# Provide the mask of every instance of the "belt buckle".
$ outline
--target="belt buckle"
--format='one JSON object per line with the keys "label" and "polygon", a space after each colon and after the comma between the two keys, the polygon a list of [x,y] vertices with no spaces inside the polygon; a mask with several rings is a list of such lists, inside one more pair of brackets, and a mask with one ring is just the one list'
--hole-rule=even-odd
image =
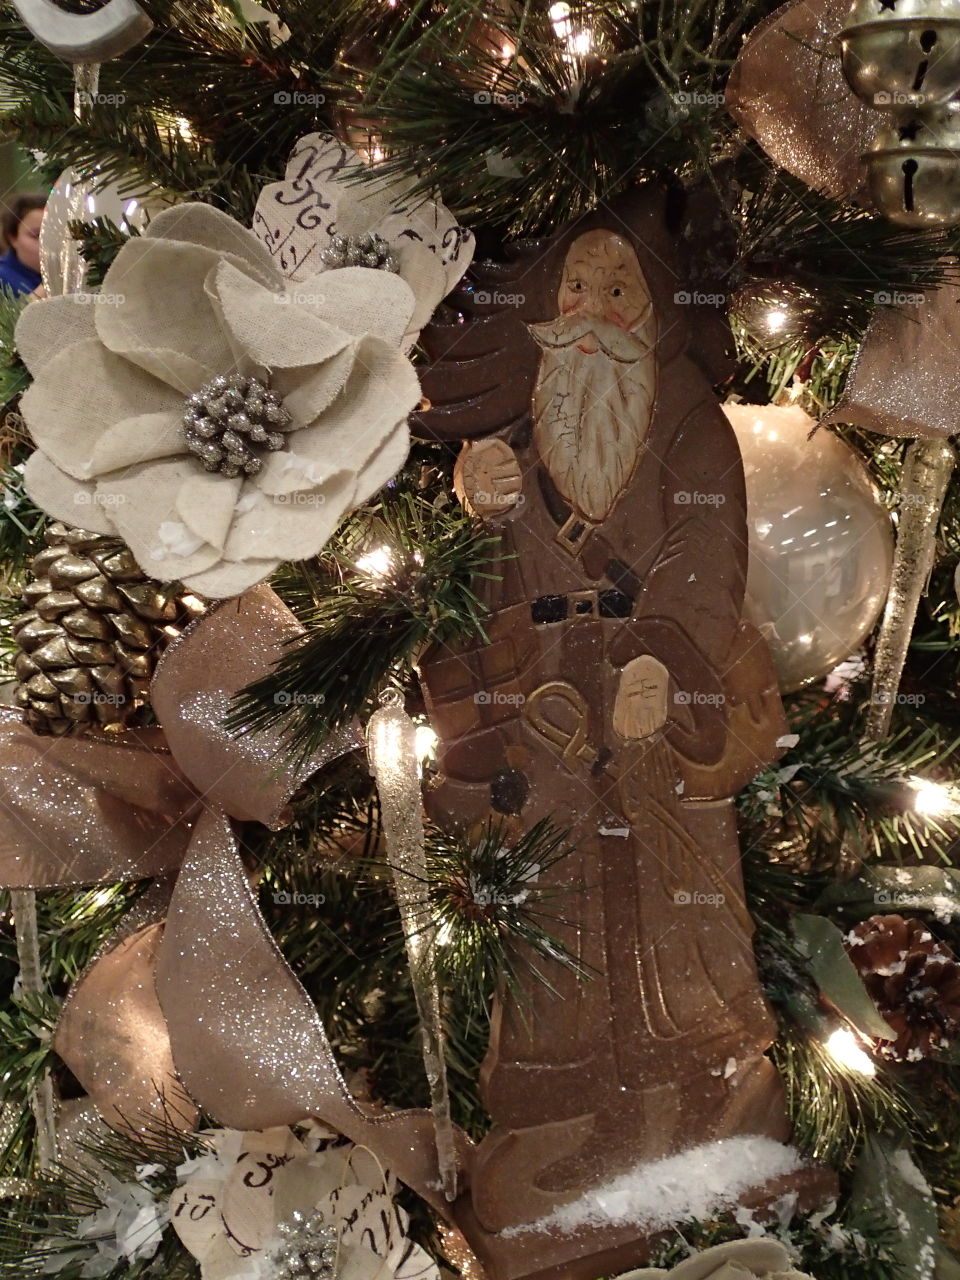
{"label": "belt buckle", "polygon": [[[568,603],[567,618],[598,616],[599,610],[598,593],[595,588],[568,592]],[[587,604],[587,608],[578,608],[580,603]]]}
{"label": "belt buckle", "polygon": [[555,535],[555,540],[572,555],[578,555],[592,532],[595,526],[572,511]]}

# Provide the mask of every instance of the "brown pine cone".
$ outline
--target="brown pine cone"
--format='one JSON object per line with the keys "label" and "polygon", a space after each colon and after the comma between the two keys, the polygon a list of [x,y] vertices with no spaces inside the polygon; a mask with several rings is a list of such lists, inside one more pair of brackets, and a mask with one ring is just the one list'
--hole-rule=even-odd
{"label": "brown pine cone", "polygon": [[886,1058],[915,1061],[949,1047],[960,1033],[960,966],[950,948],[935,938],[921,921],[896,915],[876,915],[861,923],[848,934],[845,941],[847,951],[882,1015],[897,1035],[894,1041],[879,1040],[875,1050]]}

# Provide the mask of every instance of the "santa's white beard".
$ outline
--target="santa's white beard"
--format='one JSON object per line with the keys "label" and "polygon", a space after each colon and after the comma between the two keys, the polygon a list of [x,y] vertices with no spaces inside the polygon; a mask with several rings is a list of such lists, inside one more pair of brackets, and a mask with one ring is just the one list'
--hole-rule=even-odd
{"label": "santa's white beard", "polygon": [[[604,520],[632,478],[649,430],[656,391],[656,361],[652,341],[585,315],[572,315],[529,327],[543,352],[534,395],[534,443],[559,493],[579,515],[595,523]],[[587,355],[575,345],[588,334],[593,334],[601,350]]]}

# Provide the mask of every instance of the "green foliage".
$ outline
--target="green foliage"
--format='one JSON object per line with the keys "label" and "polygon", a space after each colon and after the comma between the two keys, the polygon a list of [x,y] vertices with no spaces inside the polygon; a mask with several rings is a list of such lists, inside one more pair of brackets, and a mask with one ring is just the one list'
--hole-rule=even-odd
{"label": "green foliage", "polygon": [[737,231],[737,249],[730,281],[763,280],[797,286],[808,294],[813,310],[809,323],[807,349],[827,339],[834,343],[859,339],[876,310],[893,295],[919,292],[956,279],[956,267],[950,264],[958,242],[956,233],[904,230],[856,205],[830,199],[763,160],[751,149],[744,154],[734,172],[743,189],[732,213]]}
{"label": "green foliage", "polygon": [[[525,0],[516,6],[495,7],[468,0],[443,5],[414,0],[372,20],[366,11],[345,82],[361,116],[373,114],[392,167],[420,174],[424,191],[437,186],[463,218],[514,236],[543,233],[644,178],[702,172],[722,145],[731,128],[722,108],[722,83],[749,23],[763,15],[764,4],[709,0],[638,5],[625,0],[570,4],[569,26],[558,30],[545,5]],[[365,54],[376,43],[376,66]]]}
{"label": "green foliage", "polygon": [[[436,494],[419,490],[415,483],[394,483],[371,505],[343,524],[318,559],[295,568],[295,589],[285,594],[306,629],[305,641],[291,645],[269,674],[242,691],[227,723],[232,732],[254,732],[269,726],[281,728],[289,752],[302,759],[318,748],[329,732],[370,707],[386,679],[402,682],[410,677],[416,660],[428,644],[449,645],[482,634],[482,609],[473,589],[475,578],[489,573],[491,543],[457,505],[441,505]],[[365,556],[376,555],[375,568],[365,568]]]}
{"label": "green foliage", "polygon": [[[787,1245],[794,1253],[797,1268],[817,1280],[907,1280],[895,1256],[900,1228],[886,1214],[845,1206],[838,1212],[817,1214],[812,1217],[796,1216],[784,1225],[767,1223],[767,1232]],[[727,1216],[708,1221],[680,1224],[654,1255],[655,1264],[664,1267],[675,1266],[696,1251],[744,1238],[747,1230]]]}
{"label": "green foliage", "polygon": [[69,225],[69,233],[78,243],[81,256],[86,265],[85,288],[92,289],[101,287],[106,273],[123,244],[136,232],[124,232],[108,218],[97,217],[87,222],[74,222]]}
{"label": "green foliage", "polygon": [[[209,1150],[202,1137],[181,1134],[170,1122],[154,1120],[142,1134],[103,1128],[89,1129],[80,1144],[80,1159],[60,1166],[35,1181],[0,1224],[0,1276],[14,1280],[39,1279],[54,1272],[66,1280],[81,1280],[98,1258],[97,1240],[116,1246],[116,1240],[106,1225],[94,1228],[95,1218],[118,1183],[132,1185],[163,1204],[177,1186],[176,1166]],[[197,1280],[199,1267],[167,1225],[153,1257],[120,1261],[111,1268],[94,1272],[107,1280]]]}
{"label": "green foliage", "polygon": [[[21,463],[0,464],[0,579],[8,589],[0,597],[0,615],[11,620],[20,612],[19,586],[29,561],[42,544],[42,534],[47,518],[34,504],[24,491]],[[0,647],[13,643],[8,631],[0,631]],[[5,421],[9,423],[12,414],[7,414]]]}
{"label": "green foliage", "polygon": [[531,971],[538,980],[552,990],[548,965],[562,964],[589,980],[589,973],[551,930],[564,925],[563,890],[546,888],[537,881],[572,851],[561,833],[546,818],[535,824],[514,843],[507,842],[501,825],[490,823],[474,840],[438,829],[431,830],[428,846],[429,892],[433,921],[439,934],[436,962],[439,976],[483,1010],[501,979],[517,994],[520,971]]}
{"label": "green foliage", "polygon": [[947,858],[957,834],[957,819],[918,812],[915,807],[916,788],[912,780],[935,765],[942,770],[957,750],[958,741],[945,742],[935,726],[906,728],[882,743],[864,743],[858,739],[859,711],[855,702],[799,700],[794,704],[794,727],[799,739],[775,766],[761,773],[739,797],[740,812],[750,846],[793,840],[796,854],[813,866],[837,868],[845,858]]}
{"label": "green foliage", "polygon": [[6,406],[29,385],[29,375],[16,349],[14,331],[21,312],[28,303],[27,295],[17,295],[5,285],[0,285],[0,405]]}

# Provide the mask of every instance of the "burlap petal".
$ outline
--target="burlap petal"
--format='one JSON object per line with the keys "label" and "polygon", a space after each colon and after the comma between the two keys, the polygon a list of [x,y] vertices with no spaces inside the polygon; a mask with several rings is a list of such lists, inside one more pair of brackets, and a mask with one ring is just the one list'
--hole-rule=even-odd
{"label": "burlap petal", "polygon": [[144,462],[186,453],[182,420],[182,405],[178,404],[175,409],[159,413],[148,413],[125,419],[103,429],[93,448],[92,467],[95,475],[103,475]]}
{"label": "burlap petal", "polygon": [[889,436],[935,438],[950,437],[958,431],[957,408],[960,403],[960,287],[945,285],[927,292],[922,304],[877,307],[848,376],[843,397],[823,421],[852,424]]}
{"label": "burlap petal", "polygon": [[372,454],[369,462],[358,472],[351,506],[358,505],[383,487],[393,475],[399,471],[408,456],[410,445],[410,437],[406,419],[402,419],[396,426],[385,442]]}
{"label": "burlap petal", "polygon": [[300,299],[314,296],[305,294],[290,295],[283,291],[270,291],[258,285],[230,264],[222,261],[211,282],[228,328],[251,358],[266,368],[295,368],[318,365],[333,358],[349,344],[349,334],[315,313],[316,309],[302,303]]}
{"label": "burlap petal", "polygon": [[78,293],[32,302],[22,312],[17,322],[15,336],[17,352],[34,378],[47,362],[73,343],[86,338],[95,338],[94,299],[90,294]]}
{"label": "burlap petal", "polygon": [[45,367],[44,376],[33,382],[21,399],[21,411],[36,443],[59,467],[80,480],[95,478],[99,473],[93,460],[99,440],[105,428],[135,416],[169,412],[179,407],[179,398],[166,386],[127,361],[105,349],[97,337],[75,343],[50,360]]}
{"label": "burlap petal", "polygon": [[799,1280],[806,1280],[792,1269],[790,1254],[778,1240],[755,1238],[735,1241],[710,1248],[687,1259],[667,1271],[655,1268],[642,1268],[621,1274],[617,1280],[683,1280],[759,1280],[768,1276],[772,1280],[797,1276]]}
{"label": "burlap petal", "polygon": [[[374,337],[368,337],[360,343],[354,368],[342,393],[314,425],[290,437],[290,449],[296,456],[316,465],[307,472],[307,479],[348,469],[357,474],[356,501],[364,500],[402,467],[406,452],[399,456],[396,429],[419,402],[421,391],[415,370],[406,358]],[[281,482],[289,486],[291,477],[286,474],[291,464],[279,455],[271,466],[267,483],[275,491]],[[375,465],[371,475],[378,474],[384,477],[374,487],[360,475],[372,461]],[[380,460],[373,456],[389,442],[391,447]]]}
{"label": "burlap petal", "polygon": [[431,1118],[426,1112],[366,1114],[349,1094],[314,1006],[278,951],[252,897],[227,821],[209,812],[200,821],[176,887],[157,969],[157,992],[169,1025],[176,1067],[190,1094],[217,1122],[238,1129],[266,1129],[315,1116],[356,1143],[368,1147],[403,1180],[444,1215],[450,1211],[440,1192]]}
{"label": "burlap petal", "polygon": [[[199,475],[198,465],[190,456],[173,459],[164,459],[134,467],[100,479],[97,496],[108,506],[120,536],[127,542],[138,563],[150,575],[165,581],[186,580],[191,574],[211,567],[220,560],[221,550],[205,542],[198,546],[199,539],[184,522],[178,506],[178,497],[183,484]],[[238,494],[242,481],[218,475],[211,477],[229,493]]]}
{"label": "burlap petal", "polygon": [[304,299],[303,306],[321,315],[330,323],[355,336],[371,335],[380,338],[393,347],[399,347],[414,309],[415,299],[410,287],[397,273],[361,267],[348,267],[329,271],[305,279],[293,288],[293,297]]}
{"label": "burlap petal", "polygon": [[279,567],[279,560],[258,558],[244,561],[221,561],[209,569],[191,573],[184,584],[202,596],[215,600],[223,600],[238,596],[265,580]]}
{"label": "burlap petal", "polygon": [[802,0],[784,6],[754,28],[740,53],[727,83],[726,105],[743,129],[762,146],[773,160],[812,187],[841,200],[858,194],[864,186],[865,174],[861,159],[882,123],[877,111],[860,102],[845,82],[835,37],[845,24],[850,0]]}
{"label": "burlap petal", "polygon": [[0,710],[0,883],[9,888],[37,888],[123,882],[157,876],[180,866],[197,806],[197,797],[168,752],[143,735],[128,734],[116,737],[48,738],[35,735],[21,720],[18,710]]}
{"label": "burlap petal", "polygon": [[222,723],[238,690],[265,674],[303,632],[290,611],[265,584],[206,613],[189,628],[183,640],[169,647],[159,659],[151,689],[151,701],[177,761],[210,804],[242,820],[252,820],[274,828],[288,819],[285,809],[289,797],[305,778],[326,762],[359,743],[352,728],[330,736],[323,748],[298,770],[276,768],[283,757],[279,733],[273,731],[237,736],[226,733]]}
{"label": "burlap petal", "polygon": [[108,946],[75,983],[64,1004],[52,1045],[96,1104],[100,1116],[110,1125],[140,1130],[167,1119],[191,1130],[196,1120],[196,1109],[186,1096],[175,1071],[167,1026],[155,990],[154,971],[163,931],[162,923],[151,923]]}
{"label": "burlap petal", "polygon": [[28,495],[39,508],[54,518],[96,533],[110,534],[116,531],[109,517],[109,507],[98,501],[95,482],[78,481],[61,470],[41,452],[37,450],[26,462],[23,474],[24,487]]}
{"label": "burlap petal", "polygon": [[96,307],[97,332],[105,346],[169,384],[183,395],[190,394],[215,375],[233,369],[233,354],[204,286],[207,275],[222,261],[223,255],[208,247],[140,236],[125,243],[106,275],[101,293],[123,299],[118,303]]}
{"label": "burlap petal", "polygon": [[188,203],[175,206],[160,213],[152,219],[144,234],[147,238],[160,238],[203,246],[228,256],[268,288],[282,288],[282,277],[259,238],[224,212],[212,206],[199,203]]}
{"label": "burlap petal", "polygon": [[[308,427],[330,406],[343,389],[357,360],[358,343],[353,340],[339,354],[315,368],[277,369],[271,379],[272,386],[280,396],[298,428]],[[265,458],[265,469],[260,475],[261,481],[275,455]]]}
{"label": "burlap petal", "polygon": [[244,477],[228,478],[219,473],[212,473],[194,468],[177,492],[176,507],[179,516],[190,531],[221,552],[224,548],[244,485]]}
{"label": "burlap petal", "polygon": [[[420,400],[420,388],[415,372],[407,359],[372,336],[358,343],[355,364],[341,393],[313,424],[288,436],[288,449],[269,456],[256,484],[266,494],[287,494],[321,489],[345,472],[358,474]],[[401,466],[406,454],[384,477],[384,484]]]}
{"label": "burlap petal", "polygon": [[341,470],[320,486],[312,487],[310,491],[272,497],[260,494],[257,500],[237,516],[231,527],[225,550],[227,561],[243,563],[254,560],[266,544],[277,554],[278,560],[303,560],[318,553],[351,508],[356,490],[356,478],[353,472]]}

